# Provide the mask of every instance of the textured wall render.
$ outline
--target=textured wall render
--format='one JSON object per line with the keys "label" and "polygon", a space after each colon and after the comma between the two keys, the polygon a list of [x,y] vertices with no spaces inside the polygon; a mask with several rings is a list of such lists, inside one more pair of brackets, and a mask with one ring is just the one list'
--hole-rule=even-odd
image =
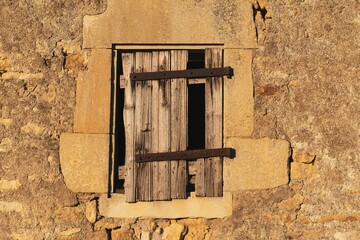
{"label": "textured wall render", "polygon": [[[233,216],[222,219],[145,220],[104,218],[99,216],[96,203],[100,195],[94,194],[74,194],[66,188],[61,171],[59,156],[59,137],[62,132],[73,132],[76,89],[76,79],[87,70],[91,51],[82,48],[83,16],[103,13],[107,4],[101,0],[50,1],[44,0],[2,0],[0,4],[0,218],[0,239],[108,239],[108,234],[117,239],[197,239],[359,239],[360,218],[359,199],[359,108],[360,104],[357,96],[359,91],[360,33],[359,0],[305,1],[254,0],[244,1],[251,10],[246,22],[247,28],[255,31],[250,37],[249,46],[254,47],[254,38],[257,32],[259,48],[255,50],[252,67],[255,89],[255,120],[253,138],[287,139],[293,148],[289,184],[271,189],[236,191],[233,196]],[[200,10],[204,4],[212,4],[214,10],[221,8],[223,2],[232,6],[233,1],[217,1],[185,0],[178,4]],[[229,14],[219,14],[218,20],[227,23]],[[223,30],[230,34],[235,32],[230,28]],[[241,22],[236,22],[234,28],[240,27]]]}

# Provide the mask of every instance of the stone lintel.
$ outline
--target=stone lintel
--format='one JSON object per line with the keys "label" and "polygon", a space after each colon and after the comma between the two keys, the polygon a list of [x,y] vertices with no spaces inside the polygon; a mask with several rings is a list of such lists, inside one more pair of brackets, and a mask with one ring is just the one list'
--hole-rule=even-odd
{"label": "stone lintel", "polygon": [[223,1],[215,2],[211,0],[195,1],[182,1],[164,0],[142,1],[108,0],[107,9],[103,14],[84,17],[83,27],[84,48],[110,48],[113,43],[145,44],[152,43],[160,44],[171,43],[175,44],[182,43],[190,44],[199,43],[205,44],[224,43],[226,47],[239,48],[257,48],[255,27],[251,2],[247,0]]}
{"label": "stone lintel", "polygon": [[82,74],[80,74],[77,80],[76,95],[76,105],[74,117],[74,132],[81,133],[109,133],[110,129],[110,109],[111,105],[110,101],[111,91],[111,69],[112,49],[93,49],[89,58],[88,67],[88,71]]}
{"label": "stone lintel", "polygon": [[62,133],[60,140],[60,159],[62,174],[63,174],[66,186],[73,192],[87,192],[104,193],[108,192],[109,170],[109,134],[84,134]]}
{"label": "stone lintel", "polygon": [[284,140],[278,140],[266,138],[258,139],[228,138],[230,139],[225,139],[225,146],[235,148],[236,150],[236,157],[233,159],[225,159],[224,164],[224,191],[230,191],[272,188],[289,183],[289,159],[291,152],[290,143]]}
{"label": "stone lintel", "polygon": [[223,197],[196,197],[192,196],[187,199],[181,199],[169,201],[140,202],[134,203],[125,203],[125,194],[113,194],[110,199],[106,195],[102,195],[99,200],[99,205],[100,215],[108,217],[123,218],[167,218],[171,219],[178,218],[195,218],[199,217],[208,218],[221,218],[231,216],[232,212],[232,194],[228,192],[225,192]]}

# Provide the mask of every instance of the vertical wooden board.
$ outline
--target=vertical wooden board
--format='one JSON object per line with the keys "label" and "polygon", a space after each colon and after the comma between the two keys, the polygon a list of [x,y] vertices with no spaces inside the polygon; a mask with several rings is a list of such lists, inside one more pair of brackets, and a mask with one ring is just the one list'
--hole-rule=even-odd
{"label": "vertical wooden board", "polygon": [[[215,77],[213,78],[207,78],[205,85],[205,103],[206,105],[205,110],[206,114],[205,121],[205,148],[222,148],[222,112],[222,108],[223,96],[222,98],[223,88],[222,77]],[[204,163],[205,195],[208,197],[218,197],[223,195],[223,158],[219,157],[205,159]],[[205,68],[217,68],[222,67],[222,50],[218,48],[205,49]]]}
{"label": "vertical wooden board", "polygon": [[[135,154],[148,153],[151,146],[151,81],[142,81],[140,82],[136,82],[136,90],[135,113]],[[137,163],[136,188],[137,201],[152,201],[152,168],[151,163]],[[135,72],[151,72],[151,52],[137,52],[135,62]]]}
{"label": "vertical wooden board", "polygon": [[[187,80],[183,78],[169,80],[171,81],[171,151],[179,151],[186,150],[187,144]],[[171,199],[182,199],[186,198],[187,173],[186,170],[186,160],[182,160],[178,161],[170,161],[171,169]],[[187,66],[187,50],[173,50],[171,53],[171,71],[180,70],[185,70]]]}
{"label": "vertical wooden board", "polygon": [[[171,82],[167,80],[159,80],[159,120],[159,152],[170,152],[170,134],[171,130],[170,119],[170,113],[171,101],[170,103]],[[160,200],[171,200],[170,183],[170,162],[168,161],[158,162],[159,176],[159,183],[158,187],[159,195]],[[159,54],[159,71],[170,71],[170,51],[160,51]]]}
{"label": "vertical wooden board", "polygon": [[136,174],[135,163],[135,140],[134,136],[135,130],[135,85],[130,79],[130,74],[134,68],[134,62],[135,54],[131,53],[122,53],[123,72],[125,83],[124,108],[124,113],[125,141],[126,145],[125,154],[125,166],[126,170],[125,183],[126,202],[136,202],[135,185],[135,178]]}
{"label": "vertical wooden board", "polygon": [[[152,136],[151,147],[150,152],[154,153],[159,152],[159,125],[160,121],[159,116],[159,84],[158,80],[151,81],[152,89],[152,93],[151,97],[152,101],[151,108],[151,126]],[[161,181],[159,169],[159,162],[156,161],[152,163],[152,178],[153,200],[161,200],[161,190],[160,185]],[[159,52],[155,50],[152,54],[152,72],[156,72],[159,71]]]}
{"label": "vertical wooden board", "polygon": [[206,196],[205,187],[205,168],[204,163],[205,165],[205,159],[203,158],[196,160],[197,171],[195,181],[195,192],[197,197],[204,197]]}

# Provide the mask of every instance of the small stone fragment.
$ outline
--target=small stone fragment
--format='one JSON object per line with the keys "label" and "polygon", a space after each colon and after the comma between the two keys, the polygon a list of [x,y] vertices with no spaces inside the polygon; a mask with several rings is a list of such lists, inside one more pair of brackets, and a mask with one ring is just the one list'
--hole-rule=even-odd
{"label": "small stone fragment", "polygon": [[72,223],[77,223],[81,221],[84,217],[83,210],[81,206],[76,206],[78,207],[62,207],[55,209],[54,214],[55,214],[55,218],[54,219],[56,224],[62,224],[71,222]]}
{"label": "small stone fragment", "polygon": [[18,189],[21,185],[19,180],[0,180],[0,191],[5,190],[14,190]]}
{"label": "small stone fragment", "polygon": [[82,55],[78,53],[74,54],[71,54],[66,57],[66,59],[65,68],[70,70],[74,70],[83,68],[84,64],[84,59]]}
{"label": "small stone fragment", "polygon": [[111,233],[111,239],[116,240],[127,240],[132,239],[133,231],[131,230],[118,229],[116,230],[112,230]]}
{"label": "small stone fragment", "polygon": [[277,204],[278,208],[284,210],[299,210],[304,200],[304,198],[301,194],[297,193],[291,198],[284,200]]}
{"label": "small stone fragment", "polygon": [[59,235],[64,236],[69,236],[80,232],[81,230],[81,228],[71,228],[73,229],[68,229],[59,233],[61,234]]}
{"label": "small stone fragment", "polygon": [[92,200],[94,201],[86,202],[86,216],[87,220],[91,223],[95,223],[95,222],[97,218],[97,202],[96,200]]}
{"label": "small stone fragment", "polygon": [[93,233],[88,233],[86,234],[86,238],[84,239],[89,240],[104,240],[108,239],[107,232],[104,230],[100,230],[102,231],[91,232]]}
{"label": "small stone fragment", "polygon": [[12,146],[12,142],[9,138],[5,138],[1,140],[0,147],[0,153],[3,152],[9,152],[11,150]]}
{"label": "small stone fragment", "polygon": [[295,161],[293,162],[308,163],[308,164],[311,163],[315,160],[316,155],[311,153],[309,153],[302,151],[297,150],[299,149],[293,148],[292,151],[292,159]]}
{"label": "small stone fragment", "polygon": [[46,93],[42,94],[41,98],[40,99],[46,102],[51,102],[55,99],[56,95],[56,89],[54,85],[52,84],[50,84],[47,86],[48,90]]}
{"label": "small stone fragment", "polygon": [[0,125],[4,125],[7,130],[10,126],[11,124],[12,126],[13,121],[14,120],[10,119],[1,118],[0,121]]}
{"label": "small stone fragment", "polygon": [[18,202],[8,202],[0,201],[0,212],[21,212],[23,209],[22,204]]}
{"label": "small stone fragment", "polygon": [[318,169],[317,165],[307,164],[300,163],[296,162],[292,162],[291,165],[291,169],[290,174],[291,180],[310,179],[311,179],[315,178],[319,176]]}
{"label": "small stone fragment", "polygon": [[13,233],[15,234],[11,234],[12,240],[32,240],[34,239],[27,234],[23,234]]}
{"label": "small stone fragment", "polygon": [[151,239],[150,236],[150,232],[144,231],[142,231],[141,236],[141,240],[150,240]]}
{"label": "small stone fragment", "polygon": [[27,133],[31,133],[35,135],[39,135],[43,134],[43,133],[45,129],[44,127],[33,123],[28,123],[22,127],[21,130],[23,132]]}
{"label": "small stone fragment", "polygon": [[334,239],[337,240],[356,240],[360,239],[360,231],[357,231],[353,230],[355,231],[343,232],[336,232],[334,235]]}
{"label": "small stone fragment", "polygon": [[187,228],[187,233],[184,239],[185,240],[203,240],[208,232],[209,230],[209,228],[206,223],[204,219],[186,219],[180,222],[182,223],[183,225],[184,223]]}
{"label": "small stone fragment", "polygon": [[44,77],[43,73],[30,73],[12,72],[6,72],[2,74],[2,78],[6,80],[14,79],[17,80],[31,80],[40,79],[44,78]]}
{"label": "small stone fragment", "polygon": [[164,229],[164,232],[162,238],[164,240],[180,240],[185,236],[187,228],[183,225],[175,222],[168,227]]}

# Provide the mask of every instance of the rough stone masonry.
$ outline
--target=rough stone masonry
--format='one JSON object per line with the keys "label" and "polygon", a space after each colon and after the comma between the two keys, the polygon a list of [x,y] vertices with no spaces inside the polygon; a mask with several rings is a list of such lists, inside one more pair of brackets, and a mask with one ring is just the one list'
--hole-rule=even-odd
{"label": "rough stone masonry", "polygon": [[[73,132],[76,101],[76,85],[88,70],[92,50],[83,47],[83,19],[85,15],[99,15],[107,11],[108,2],[104,0],[18,0],[1,0],[0,5],[0,234],[0,239],[186,239],[339,239],[360,239],[360,151],[359,136],[360,100],[358,96],[360,69],[360,2],[356,0],[309,1],[249,0],[183,0],[179,5],[194,8],[211,7],[213,15],[220,19],[223,27],[215,30],[231,35],[237,27],[252,29],[251,46],[251,75],[254,87],[253,125],[249,138],[240,142],[243,147],[256,139],[286,140],[291,146],[288,181],[279,186],[257,189],[240,189],[236,186],[227,186],[236,189],[232,194],[232,215],[224,218],[207,219],[201,218],[161,219],[119,218],[103,217],[99,211],[99,193],[75,193],[66,186],[59,157],[60,135]],[[243,19],[238,16],[249,16],[246,26],[239,26],[232,19]],[[245,151],[241,152],[248,157],[250,164],[257,159]],[[230,138],[224,141],[231,143],[237,139]],[[240,133],[235,129],[230,129],[229,133]],[[250,15],[242,14],[250,10]]]}

